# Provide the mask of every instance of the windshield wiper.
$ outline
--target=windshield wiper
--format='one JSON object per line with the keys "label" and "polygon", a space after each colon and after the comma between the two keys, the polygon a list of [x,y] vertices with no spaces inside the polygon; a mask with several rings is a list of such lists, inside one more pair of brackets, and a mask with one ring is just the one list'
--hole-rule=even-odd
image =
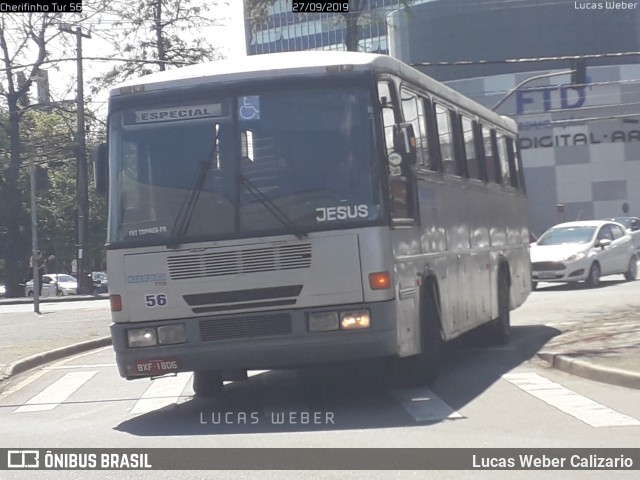
{"label": "windshield wiper", "polygon": [[216,132],[213,141],[212,151],[206,160],[200,161],[192,185],[179,210],[171,232],[170,238],[167,243],[167,247],[171,248],[175,248],[179,246],[182,238],[187,232],[201,192],[203,188],[217,153],[217,147],[219,135],[219,125],[215,125]]}
{"label": "windshield wiper", "polygon": [[301,230],[299,226],[292,221],[274,202],[267,197],[246,177],[239,172],[238,178],[243,186],[281,223],[291,231],[298,239],[302,239],[306,237],[307,233]]}

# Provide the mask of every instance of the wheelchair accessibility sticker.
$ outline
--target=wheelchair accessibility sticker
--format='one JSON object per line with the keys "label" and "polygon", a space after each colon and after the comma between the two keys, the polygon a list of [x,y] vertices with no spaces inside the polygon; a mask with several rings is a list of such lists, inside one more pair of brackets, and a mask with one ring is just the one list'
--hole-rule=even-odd
{"label": "wheelchair accessibility sticker", "polygon": [[245,96],[238,99],[239,116],[241,120],[260,120],[260,101],[259,96]]}

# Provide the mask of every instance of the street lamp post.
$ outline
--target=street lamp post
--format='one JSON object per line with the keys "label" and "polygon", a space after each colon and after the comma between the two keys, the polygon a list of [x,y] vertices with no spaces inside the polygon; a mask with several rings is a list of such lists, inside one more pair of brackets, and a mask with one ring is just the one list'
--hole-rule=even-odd
{"label": "street lamp post", "polygon": [[32,237],[32,264],[33,286],[34,312],[40,315],[39,302],[40,284],[38,251],[37,226],[37,219],[36,180],[36,167],[34,161],[33,155],[30,156],[30,193]]}
{"label": "street lamp post", "polygon": [[83,34],[81,27],[76,27],[74,31],[70,26],[64,26],[60,30],[76,35],[77,71],[77,87],[76,91],[77,117],[76,142],[75,141],[77,165],[77,193],[78,215],[78,238],[77,249],[78,271],[78,293],[87,294],[91,291],[89,278],[90,270],[87,260],[88,255],[89,217],[88,184],[88,174],[86,150],[83,83],[82,48],[82,37],[91,38],[91,34]]}

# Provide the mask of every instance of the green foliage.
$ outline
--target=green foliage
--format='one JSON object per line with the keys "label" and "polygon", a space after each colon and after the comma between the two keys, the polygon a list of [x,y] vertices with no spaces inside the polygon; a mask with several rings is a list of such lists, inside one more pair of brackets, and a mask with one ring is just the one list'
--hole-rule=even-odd
{"label": "green foliage", "polygon": [[157,71],[221,58],[206,37],[195,35],[203,31],[210,32],[205,28],[219,24],[207,14],[219,4],[224,2],[197,0],[116,0],[109,6],[109,13],[119,19],[114,24],[114,34],[106,34],[117,50],[113,57],[126,57],[128,61],[119,61],[93,86],[94,92],[109,87],[128,78],[149,74]]}
{"label": "green foliage", "polygon": [[[38,247],[48,256],[55,255],[55,268],[61,271],[70,271],[72,259],[76,256],[77,220],[76,189],[76,160],[74,154],[74,141],[75,115],[54,110],[48,111],[29,110],[22,115],[21,135],[24,163],[19,171],[18,184],[20,199],[19,223],[21,227],[20,258],[20,278],[30,278],[28,263],[31,247],[30,163],[48,170],[48,187],[36,193]],[[91,269],[103,269],[105,261],[103,248],[106,235],[106,207],[103,200],[93,195],[90,187],[89,253]],[[7,164],[5,157],[6,136],[0,131],[0,204],[4,193],[3,182],[3,165]],[[9,213],[4,209],[0,209],[0,250],[6,233],[6,218]],[[4,276],[0,266],[0,280]]]}

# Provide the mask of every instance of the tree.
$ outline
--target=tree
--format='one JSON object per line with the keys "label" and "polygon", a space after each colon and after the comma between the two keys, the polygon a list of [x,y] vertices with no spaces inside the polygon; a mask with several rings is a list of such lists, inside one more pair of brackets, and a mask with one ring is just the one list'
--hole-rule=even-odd
{"label": "tree", "polygon": [[[57,272],[66,272],[71,270],[71,261],[77,255],[75,242],[77,227],[76,196],[77,190],[75,148],[75,112],[66,112],[57,109],[49,111],[31,111],[24,116],[23,123],[25,127],[24,143],[26,156],[33,156],[38,166],[47,172],[47,188],[38,192],[38,233],[40,249],[48,256],[55,255]],[[89,239],[86,266],[88,270],[102,269],[104,261],[103,247],[106,234],[106,208],[103,200],[93,195],[89,195]]]}
{"label": "tree", "polygon": [[204,27],[220,25],[215,21],[205,16],[211,7],[217,6],[217,2],[206,2],[202,0],[140,0],[134,1],[118,0],[111,5],[108,14],[119,19],[114,22],[114,33],[106,37],[117,49],[113,57],[124,56],[130,60],[117,63],[96,85],[95,90],[107,87],[131,77],[149,74],[155,71],[163,71],[172,66],[180,66],[218,59],[220,55],[203,36],[194,36],[192,32],[200,32]]}
{"label": "tree", "polygon": [[1,70],[0,96],[5,102],[5,117],[0,125],[8,140],[8,153],[4,170],[3,195],[3,207],[6,211],[5,226],[6,232],[2,255],[4,259],[5,276],[8,298],[21,295],[19,284],[21,278],[20,257],[24,242],[20,219],[21,203],[19,184],[19,174],[23,159],[21,132],[21,121],[24,113],[30,108],[28,104],[28,92],[39,70],[48,58],[47,46],[59,36],[58,26],[65,14],[34,14],[6,15],[0,16],[0,56]]}

